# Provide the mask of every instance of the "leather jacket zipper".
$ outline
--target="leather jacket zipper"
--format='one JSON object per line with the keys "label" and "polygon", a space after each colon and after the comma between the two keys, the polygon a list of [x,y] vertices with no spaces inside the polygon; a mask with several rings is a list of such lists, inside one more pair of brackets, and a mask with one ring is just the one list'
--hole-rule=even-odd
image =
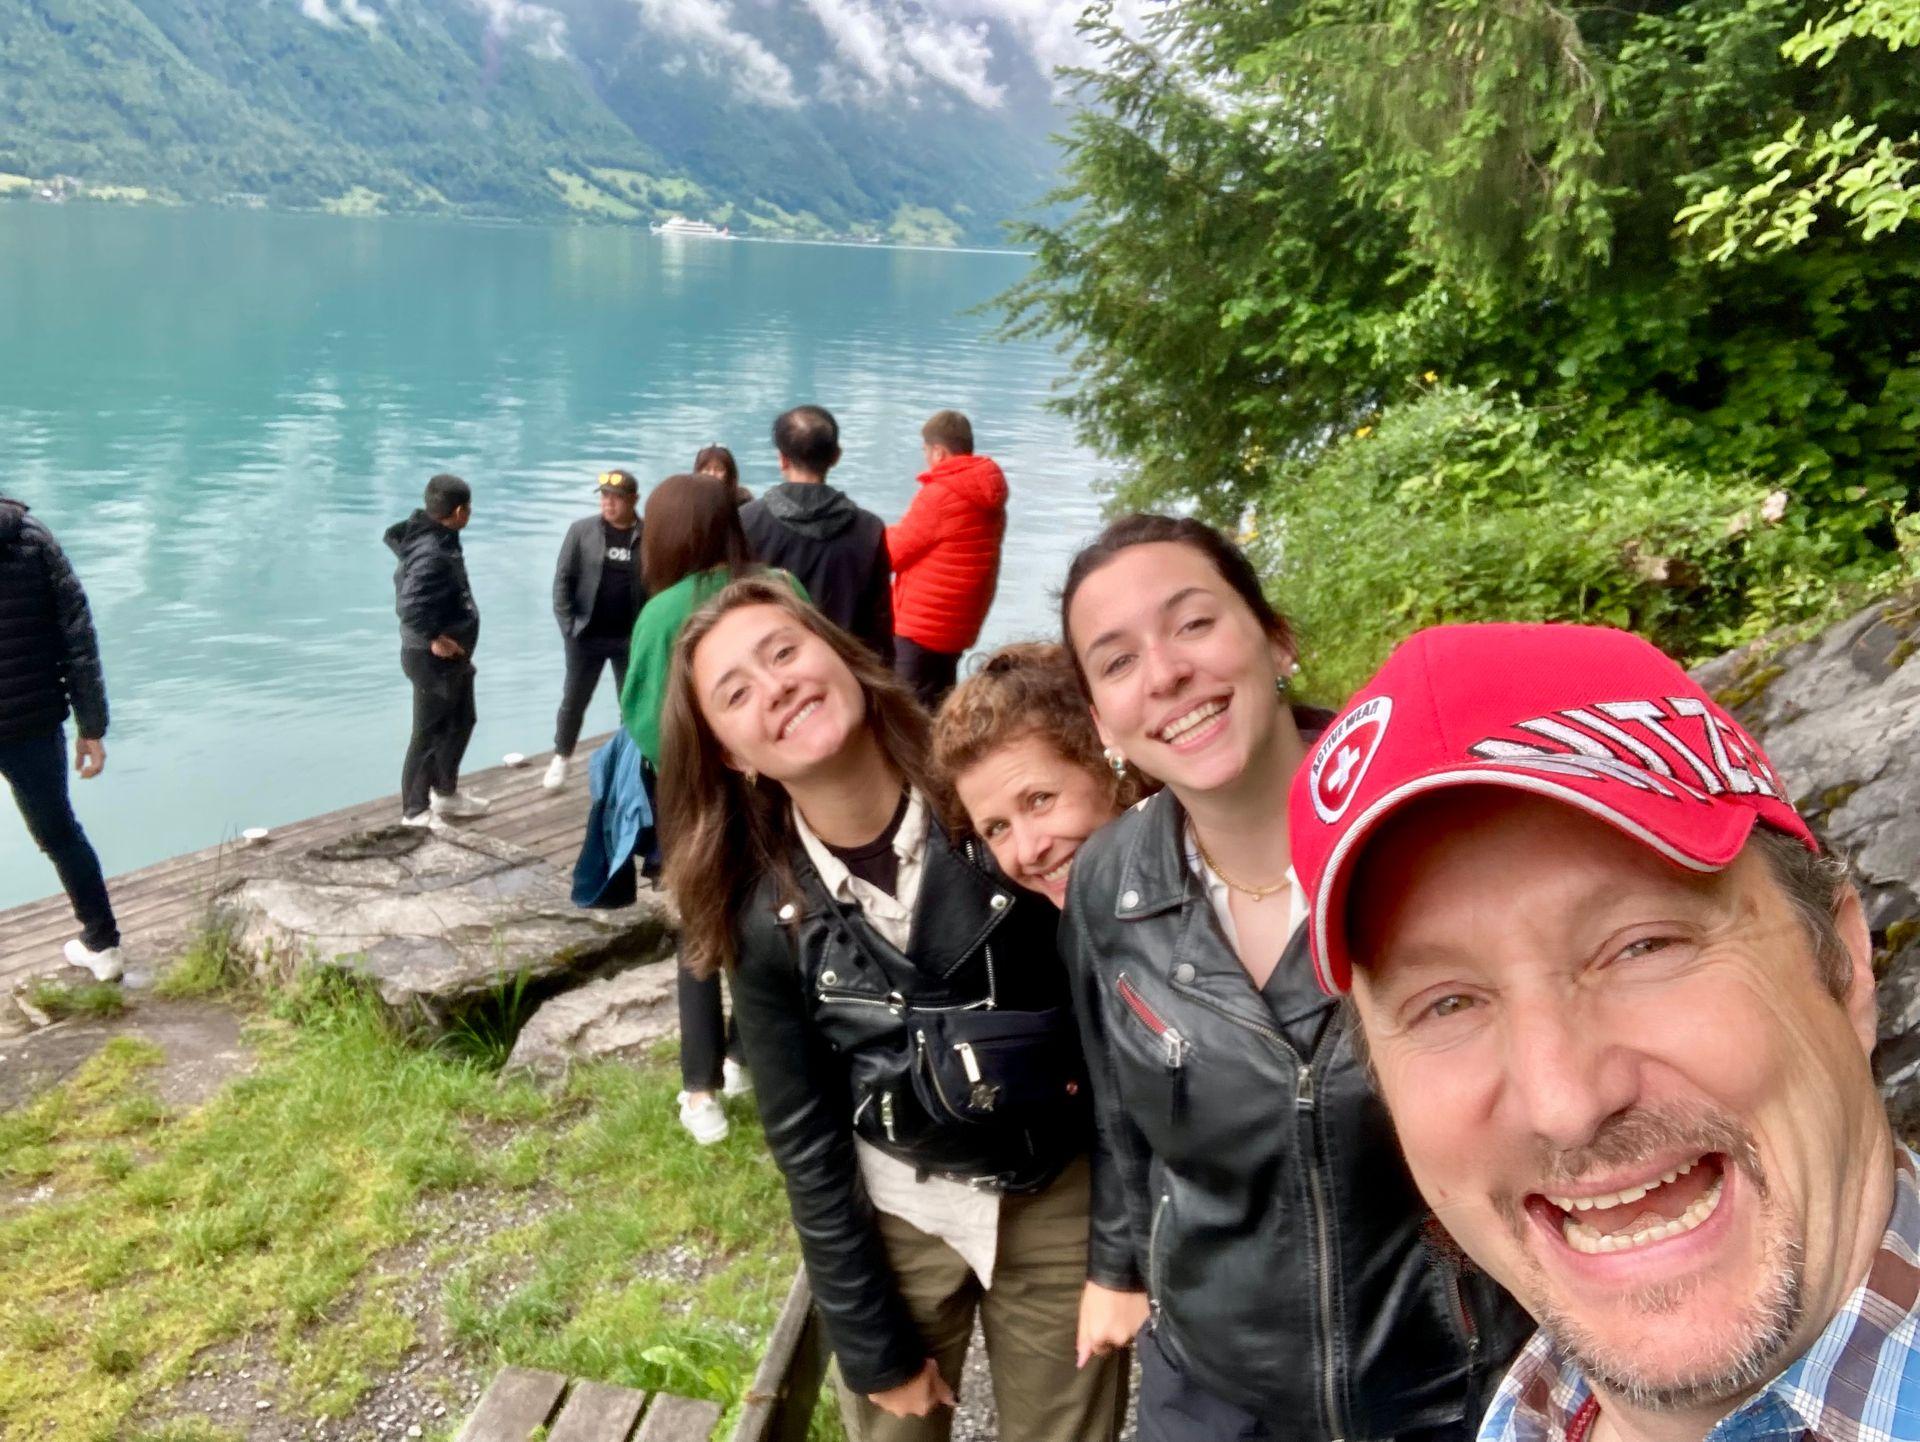
{"label": "leather jacket zipper", "polygon": [[1189,987],[1180,993],[1242,1028],[1266,1037],[1295,1064],[1297,1079],[1295,1107],[1303,1125],[1307,1161],[1306,1170],[1313,1217],[1315,1250],[1319,1266],[1319,1328],[1323,1359],[1322,1372],[1323,1399],[1332,1442],[1343,1442],[1344,1422],[1338,1403],[1334,1362],[1335,1348],[1332,1321],[1332,1258],[1329,1237],[1328,1213],[1313,1126],[1316,1099],[1310,1062],[1297,1052],[1277,1029],[1245,1018]]}
{"label": "leather jacket zipper", "polygon": [[1124,1004],[1163,1044],[1163,1065],[1170,1074],[1179,1072],[1184,1066],[1188,1045],[1180,1033],[1171,1027],[1155,1013],[1123,974],[1117,977],[1116,988]]}
{"label": "leather jacket zipper", "polygon": [[1149,1243],[1147,1261],[1147,1286],[1150,1311],[1154,1323],[1157,1327],[1161,1308],[1158,1269],[1158,1242],[1163,1216],[1170,1202],[1170,1194],[1163,1193],[1156,1202],[1150,1225]]}

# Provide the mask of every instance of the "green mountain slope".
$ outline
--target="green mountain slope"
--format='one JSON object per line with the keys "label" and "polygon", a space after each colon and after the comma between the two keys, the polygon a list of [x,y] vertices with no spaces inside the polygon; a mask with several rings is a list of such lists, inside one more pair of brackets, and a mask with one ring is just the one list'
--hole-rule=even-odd
{"label": "green mountain slope", "polygon": [[994,45],[996,103],[986,106],[937,88],[864,101],[837,84],[835,42],[806,6],[741,5],[728,41],[762,69],[749,78],[703,41],[654,22],[667,7],[616,0],[563,0],[556,8],[517,0],[0,0],[0,174],[73,176],[90,186],[129,186],[192,202],[255,197],[274,205],[449,211],[532,218],[581,214],[634,222],[682,212],[750,231],[887,233],[914,239],[998,241],[1000,220],[1029,206],[1049,182],[1047,84],[1010,36],[979,32]]}

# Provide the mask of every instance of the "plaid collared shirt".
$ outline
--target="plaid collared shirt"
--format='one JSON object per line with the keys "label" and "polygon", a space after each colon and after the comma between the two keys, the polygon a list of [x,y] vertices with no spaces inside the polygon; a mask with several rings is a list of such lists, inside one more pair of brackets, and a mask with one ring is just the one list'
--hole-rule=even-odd
{"label": "plaid collared shirt", "polygon": [[[1703,1442],[1750,1442],[1779,1437],[1802,1437],[1811,1442],[1920,1442],[1920,1180],[1920,1159],[1903,1146],[1897,1156],[1895,1200],[1890,1220],[1868,1274],[1804,1355],[1714,1427]],[[1480,1442],[1586,1442],[1599,1408],[1587,1382],[1541,1332],[1522,1349],[1498,1391],[1479,1433]]]}

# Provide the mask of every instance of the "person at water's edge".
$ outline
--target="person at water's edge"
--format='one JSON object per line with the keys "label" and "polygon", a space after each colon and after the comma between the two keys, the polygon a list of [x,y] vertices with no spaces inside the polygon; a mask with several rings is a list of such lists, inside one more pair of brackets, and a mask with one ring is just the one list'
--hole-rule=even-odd
{"label": "person at water's edge", "polygon": [[604,666],[613,668],[616,692],[624,683],[633,626],[648,596],[641,569],[642,524],[637,515],[638,482],[630,472],[617,469],[602,474],[598,483],[598,514],[577,520],[569,527],[560,549],[553,585],[553,607],[565,647],[566,673],[554,740],[555,753],[542,783],[551,790],[564,783],[587,709]]}
{"label": "person at water's edge", "polygon": [[95,633],[84,588],[52,535],[20,502],[0,497],[0,774],[8,781],[31,836],[53,863],[83,932],[64,946],[66,959],[106,982],[120,977],[119,933],[98,858],[72,810],[65,770],[64,724],[71,713],[78,733],[73,764],[83,780],[99,775],[104,766],[108,707]]}
{"label": "person at water's edge", "polygon": [[1008,486],[1000,467],[990,457],[975,455],[973,430],[967,416],[955,410],[941,410],[921,428],[926,469],[918,478],[919,491],[903,517],[885,533],[890,562],[894,570],[895,670],[931,713],[955,684],[960,656],[976,642],[996,592],[1005,527]]}
{"label": "person at water's edge", "polygon": [[407,825],[426,826],[435,818],[458,818],[481,814],[488,804],[458,792],[459,768],[476,720],[473,655],[481,624],[467,574],[459,533],[472,517],[470,486],[459,477],[441,473],[427,483],[423,507],[388,529],[383,540],[399,559],[394,578],[401,635],[401,665],[413,688],[413,731],[402,769],[402,815]]}
{"label": "person at water's edge", "polygon": [[891,666],[894,653],[891,572],[883,520],[852,502],[843,492],[826,483],[826,476],[840,459],[839,430],[833,414],[818,406],[805,404],[785,412],[774,421],[773,436],[783,481],[741,509],[741,522],[755,559],[795,575],[822,614],[864,642],[881,660]]}

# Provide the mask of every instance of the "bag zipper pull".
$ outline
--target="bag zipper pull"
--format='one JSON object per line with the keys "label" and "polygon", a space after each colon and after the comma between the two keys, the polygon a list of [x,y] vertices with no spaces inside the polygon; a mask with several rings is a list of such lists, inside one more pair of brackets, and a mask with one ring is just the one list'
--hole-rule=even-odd
{"label": "bag zipper pull", "polygon": [[894,1112],[893,1094],[889,1091],[881,1095],[881,1116],[884,1129],[890,1142],[897,1142]]}
{"label": "bag zipper pull", "polygon": [[982,1074],[972,1044],[964,1041],[954,1044],[954,1050],[959,1054],[966,1077],[970,1084],[979,1084],[982,1080]]}

